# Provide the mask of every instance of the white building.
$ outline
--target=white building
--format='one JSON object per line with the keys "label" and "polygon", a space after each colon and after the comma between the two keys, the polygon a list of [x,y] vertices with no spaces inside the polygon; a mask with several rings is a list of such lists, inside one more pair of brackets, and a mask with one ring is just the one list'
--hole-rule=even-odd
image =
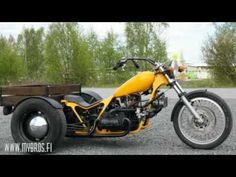
{"label": "white building", "polygon": [[194,75],[194,79],[206,79],[210,77],[209,68],[207,65],[208,64],[202,63],[198,64],[188,64],[187,63],[186,70],[187,75],[191,73],[192,74]]}

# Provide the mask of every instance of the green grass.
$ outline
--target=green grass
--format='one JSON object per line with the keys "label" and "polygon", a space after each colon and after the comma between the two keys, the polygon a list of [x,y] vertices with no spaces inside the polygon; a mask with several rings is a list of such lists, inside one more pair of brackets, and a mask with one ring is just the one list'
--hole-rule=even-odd
{"label": "green grass", "polygon": [[[200,80],[194,80],[186,81],[180,80],[178,81],[183,88],[236,88],[236,84],[235,82],[231,82],[225,83],[215,82],[214,80],[210,79],[204,79]],[[124,82],[118,83],[117,82],[109,83],[93,82],[95,83],[92,83],[84,85],[82,83],[82,87],[89,87],[106,88],[116,88],[122,85]],[[17,82],[16,83],[4,84],[1,85],[20,85],[29,84],[29,82]],[[40,82],[33,82],[35,83],[30,83],[33,84],[43,84]]]}
{"label": "green grass", "polygon": [[114,83],[97,83],[99,82],[92,84],[87,84],[82,87],[90,87],[105,88],[116,88],[120,86],[122,84]]}
{"label": "green grass", "polygon": [[[200,80],[180,81],[182,80],[178,81],[183,88],[236,88],[236,83],[222,83],[216,82],[211,79],[204,79]],[[95,84],[90,84],[83,87],[90,87],[107,88],[115,88],[119,87],[122,83],[93,83]]]}
{"label": "green grass", "polygon": [[203,79],[201,80],[182,81],[179,81],[180,85],[184,88],[232,88],[236,87],[236,83],[231,83],[233,82],[227,83],[222,83],[213,81],[215,80],[209,79]]}

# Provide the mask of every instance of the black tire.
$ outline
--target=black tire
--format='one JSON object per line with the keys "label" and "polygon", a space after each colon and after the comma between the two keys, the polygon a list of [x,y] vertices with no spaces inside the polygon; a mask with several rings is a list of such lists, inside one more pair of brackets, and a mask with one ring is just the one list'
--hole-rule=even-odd
{"label": "black tire", "polygon": [[180,130],[178,119],[180,111],[184,105],[182,102],[177,103],[173,113],[171,114],[175,117],[173,117],[173,122],[174,128],[179,138],[186,144],[193,148],[202,149],[210,149],[214,148],[218,146],[226,140],[229,135],[231,131],[233,122],[232,117],[232,115],[229,107],[225,101],[222,98],[215,94],[207,91],[205,92],[194,92],[191,94],[190,94],[187,96],[188,100],[191,100],[198,97],[202,97],[210,99],[216,102],[222,109],[224,113],[225,117],[225,127],[222,134],[221,135],[218,139],[208,144],[197,144],[191,141],[184,136]]}
{"label": "black tire", "polygon": [[[18,105],[14,111],[11,121],[11,131],[13,138],[14,139],[16,143],[38,143],[38,142],[46,144],[47,143],[52,143],[52,150],[53,152],[63,140],[66,132],[66,119],[63,110],[54,108],[47,102],[41,99],[33,98],[31,98],[24,101],[19,105]],[[35,112],[39,112],[43,113],[43,114],[48,124],[48,127],[46,135],[41,139],[36,141],[37,140],[32,139],[27,132],[27,128],[25,128],[25,124],[29,118],[30,117],[26,115],[30,115]],[[33,152],[33,154],[40,154],[40,152]]]}

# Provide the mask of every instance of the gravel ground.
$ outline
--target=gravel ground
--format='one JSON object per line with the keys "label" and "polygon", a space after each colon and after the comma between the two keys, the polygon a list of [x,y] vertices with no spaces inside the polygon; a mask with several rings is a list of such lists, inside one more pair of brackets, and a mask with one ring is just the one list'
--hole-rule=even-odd
{"label": "gravel ground", "polygon": [[[129,135],[124,137],[118,138],[65,138],[64,142],[61,147],[56,150],[53,154],[64,155],[108,155],[112,154],[116,155],[121,154],[135,154],[142,155],[146,154],[163,155],[170,154],[185,155],[192,154],[190,155],[201,154],[216,155],[236,154],[236,135],[235,120],[234,122],[231,134],[225,142],[216,148],[212,150],[201,150],[193,149],[184,144],[178,137],[175,132],[173,126],[172,122],[170,120],[171,112],[174,106],[178,99],[176,99],[176,94],[172,91],[170,91],[166,94],[169,98],[169,106],[161,111],[158,116],[151,120],[151,127],[142,131],[138,134],[134,135]],[[10,121],[11,115],[7,116],[2,116],[2,108],[0,108],[0,154],[20,154],[18,153],[10,153],[4,151],[6,143],[13,143],[10,130]],[[224,98],[229,105],[231,109],[234,118],[236,114],[236,89],[208,89]],[[102,97],[106,97],[110,95],[115,89],[105,89],[93,88],[92,90],[98,92]],[[187,92],[193,89],[186,89]]]}

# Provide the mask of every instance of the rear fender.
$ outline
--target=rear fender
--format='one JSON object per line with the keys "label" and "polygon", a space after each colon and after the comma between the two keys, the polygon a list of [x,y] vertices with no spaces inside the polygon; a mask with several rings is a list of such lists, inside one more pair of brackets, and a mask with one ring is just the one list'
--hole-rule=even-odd
{"label": "rear fender", "polygon": [[55,100],[51,98],[39,96],[33,96],[35,97],[31,97],[25,98],[20,101],[15,105],[13,110],[12,113],[16,108],[16,107],[22,103],[23,102],[29,99],[34,98],[43,100],[50,104],[50,105],[56,109],[63,109],[63,107],[60,103]]}

